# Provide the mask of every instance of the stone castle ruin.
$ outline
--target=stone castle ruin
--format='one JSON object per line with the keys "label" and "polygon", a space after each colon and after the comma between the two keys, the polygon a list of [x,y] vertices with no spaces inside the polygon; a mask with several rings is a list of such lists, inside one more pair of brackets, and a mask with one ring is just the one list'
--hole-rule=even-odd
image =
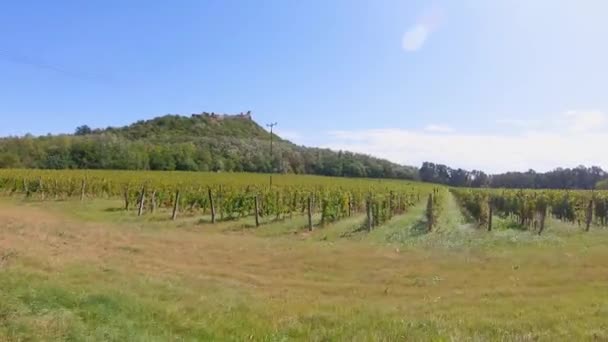
{"label": "stone castle ruin", "polygon": [[251,111],[247,111],[246,113],[240,112],[242,113],[234,114],[217,114],[213,112],[209,113],[207,112],[203,112],[199,114],[192,114],[193,118],[197,117],[201,118],[204,117],[209,118],[220,121],[226,119],[234,119],[253,120],[252,116]]}

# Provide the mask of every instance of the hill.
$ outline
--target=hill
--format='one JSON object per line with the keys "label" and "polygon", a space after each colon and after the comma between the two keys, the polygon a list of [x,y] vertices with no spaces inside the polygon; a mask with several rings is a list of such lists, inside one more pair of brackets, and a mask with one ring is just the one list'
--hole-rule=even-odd
{"label": "hill", "polygon": [[220,115],[213,113],[192,114],[191,116],[167,115],[121,127],[110,127],[103,129],[92,129],[85,125],[77,128],[74,134],[51,135],[36,137],[28,135],[21,137],[9,137],[0,139],[0,168],[86,169],[166,170],[246,172],[272,172],[357,177],[415,179],[418,175],[418,168],[399,165],[385,160],[361,154],[300,146],[274,135],[275,142],[273,156],[269,150],[270,134],[253,120],[249,112],[244,114],[230,115]]}

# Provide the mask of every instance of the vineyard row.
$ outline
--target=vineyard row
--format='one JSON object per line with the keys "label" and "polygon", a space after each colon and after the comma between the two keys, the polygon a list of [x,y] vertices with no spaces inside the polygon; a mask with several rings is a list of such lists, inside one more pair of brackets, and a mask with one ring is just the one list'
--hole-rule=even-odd
{"label": "vineyard row", "polygon": [[488,231],[492,229],[492,217],[496,215],[513,219],[521,226],[534,230],[540,234],[544,231],[547,215],[551,215],[555,218],[565,222],[578,224],[588,231],[593,223],[604,226],[608,225],[608,192],[604,191],[527,190],[467,189],[451,189],[454,195],[467,215],[474,219],[480,227],[487,227]]}
{"label": "vineyard row", "polygon": [[[261,218],[285,219],[298,215],[308,215],[308,226],[311,230],[313,226],[312,217],[316,212],[320,214],[320,226],[357,214],[365,214],[365,224],[370,230],[388,221],[395,215],[402,214],[410,207],[420,201],[425,191],[429,190],[428,186],[403,182],[396,187],[369,181],[367,189],[357,180],[351,185],[347,183],[336,186],[328,183],[315,186],[305,185],[281,185],[270,187],[258,184],[248,185],[228,185],[215,183],[205,187],[204,181],[188,182],[168,178],[138,179],[134,177],[112,177],[114,171],[109,171],[101,177],[98,175],[79,178],[68,172],[71,177],[61,177],[61,171],[49,174],[49,171],[30,171],[26,172],[1,170],[0,175],[0,191],[11,196],[19,194],[40,200],[65,200],[71,198],[78,198],[82,201],[92,198],[122,199],[125,210],[136,209],[139,216],[162,209],[169,210],[174,220],[184,211],[210,216],[210,221],[214,223],[219,220],[233,220],[245,217],[255,217],[256,226],[260,226]],[[225,180],[229,183],[231,175],[227,175]]]}

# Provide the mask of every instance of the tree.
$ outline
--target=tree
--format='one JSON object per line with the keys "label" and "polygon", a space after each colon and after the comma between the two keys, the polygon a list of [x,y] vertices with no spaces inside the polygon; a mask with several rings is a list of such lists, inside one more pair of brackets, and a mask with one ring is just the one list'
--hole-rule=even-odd
{"label": "tree", "polygon": [[458,169],[456,170],[451,170],[449,184],[452,186],[459,186],[463,187],[471,185],[470,184],[469,179],[470,181],[470,173],[467,171],[462,169]]}
{"label": "tree", "polygon": [[0,153],[0,168],[16,168],[21,166],[20,163],[19,156],[12,152],[4,152]]}
{"label": "tree", "polygon": [[75,135],[79,136],[88,135],[92,133],[92,132],[91,128],[87,125],[84,125],[77,127],[75,131]]}
{"label": "tree", "polygon": [[149,165],[150,169],[155,170],[171,171],[176,169],[176,162],[174,157],[170,150],[162,146],[158,146],[153,148],[148,151],[149,155]]}
{"label": "tree", "polygon": [[481,171],[477,170],[473,170],[472,172],[471,170],[471,182],[470,186],[475,188],[486,187],[489,185],[489,180],[490,182],[488,175]]}
{"label": "tree", "polygon": [[597,182],[596,187],[596,189],[601,190],[608,190],[608,179],[604,179],[604,180]]}

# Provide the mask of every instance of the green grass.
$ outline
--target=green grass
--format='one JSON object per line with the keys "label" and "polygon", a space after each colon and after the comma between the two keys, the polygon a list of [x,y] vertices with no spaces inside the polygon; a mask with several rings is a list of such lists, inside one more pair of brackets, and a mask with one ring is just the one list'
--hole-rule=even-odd
{"label": "green grass", "polygon": [[0,280],[0,341],[165,341],[169,340],[202,341],[281,341],[292,340],[313,341],[426,340],[445,341],[505,341],[608,340],[608,292],[604,291],[608,276],[608,231],[595,227],[589,232],[550,219],[542,237],[528,231],[509,229],[499,218],[494,232],[476,229],[464,219],[452,197],[448,195],[438,228],[431,233],[424,233],[424,205],[419,205],[368,233],[360,230],[364,216],[359,215],[306,232],[303,217],[269,223],[257,229],[250,227],[251,218],[209,225],[196,216],[183,215],[177,222],[169,221],[165,212],[139,218],[133,213],[108,210],[120,203],[111,201],[37,203],[0,199]]}
{"label": "green grass", "polygon": [[365,220],[365,216],[361,214],[356,214],[352,216],[327,225],[324,227],[317,227],[311,235],[313,239],[320,241],[329,241],[334,242],[346,238],[353,238],[362,234],[362,230]]}
{"label": "green grass", "polygon": [[[230,335],[238,340],[248,337],[245,332],[255,332],[260,316],[251,315],[253,308],[246,296],[221,286],[208,286],[201,290],[212,295],[200,297],[190,304],[184,303],[177,305],[184,297],[193,298],[193,294],[173,283],[134,278],[124,274],[114,274],[86,267],[66,269],[60,278],[34,275],[18,268],[6,273],[0,281],[1,288],[8,289],[0,298],[2,323],[0,330],[0,336],[17,340],[24,338],[58,340],[78,340],[88,339],[108,341],[162,341],[180,338],[189,338],[193,340],[216,340]],[[115,276],[120,282],[114,283],[107,280]],[[83,280],[84,276],[97,279],[91,282]]]}

